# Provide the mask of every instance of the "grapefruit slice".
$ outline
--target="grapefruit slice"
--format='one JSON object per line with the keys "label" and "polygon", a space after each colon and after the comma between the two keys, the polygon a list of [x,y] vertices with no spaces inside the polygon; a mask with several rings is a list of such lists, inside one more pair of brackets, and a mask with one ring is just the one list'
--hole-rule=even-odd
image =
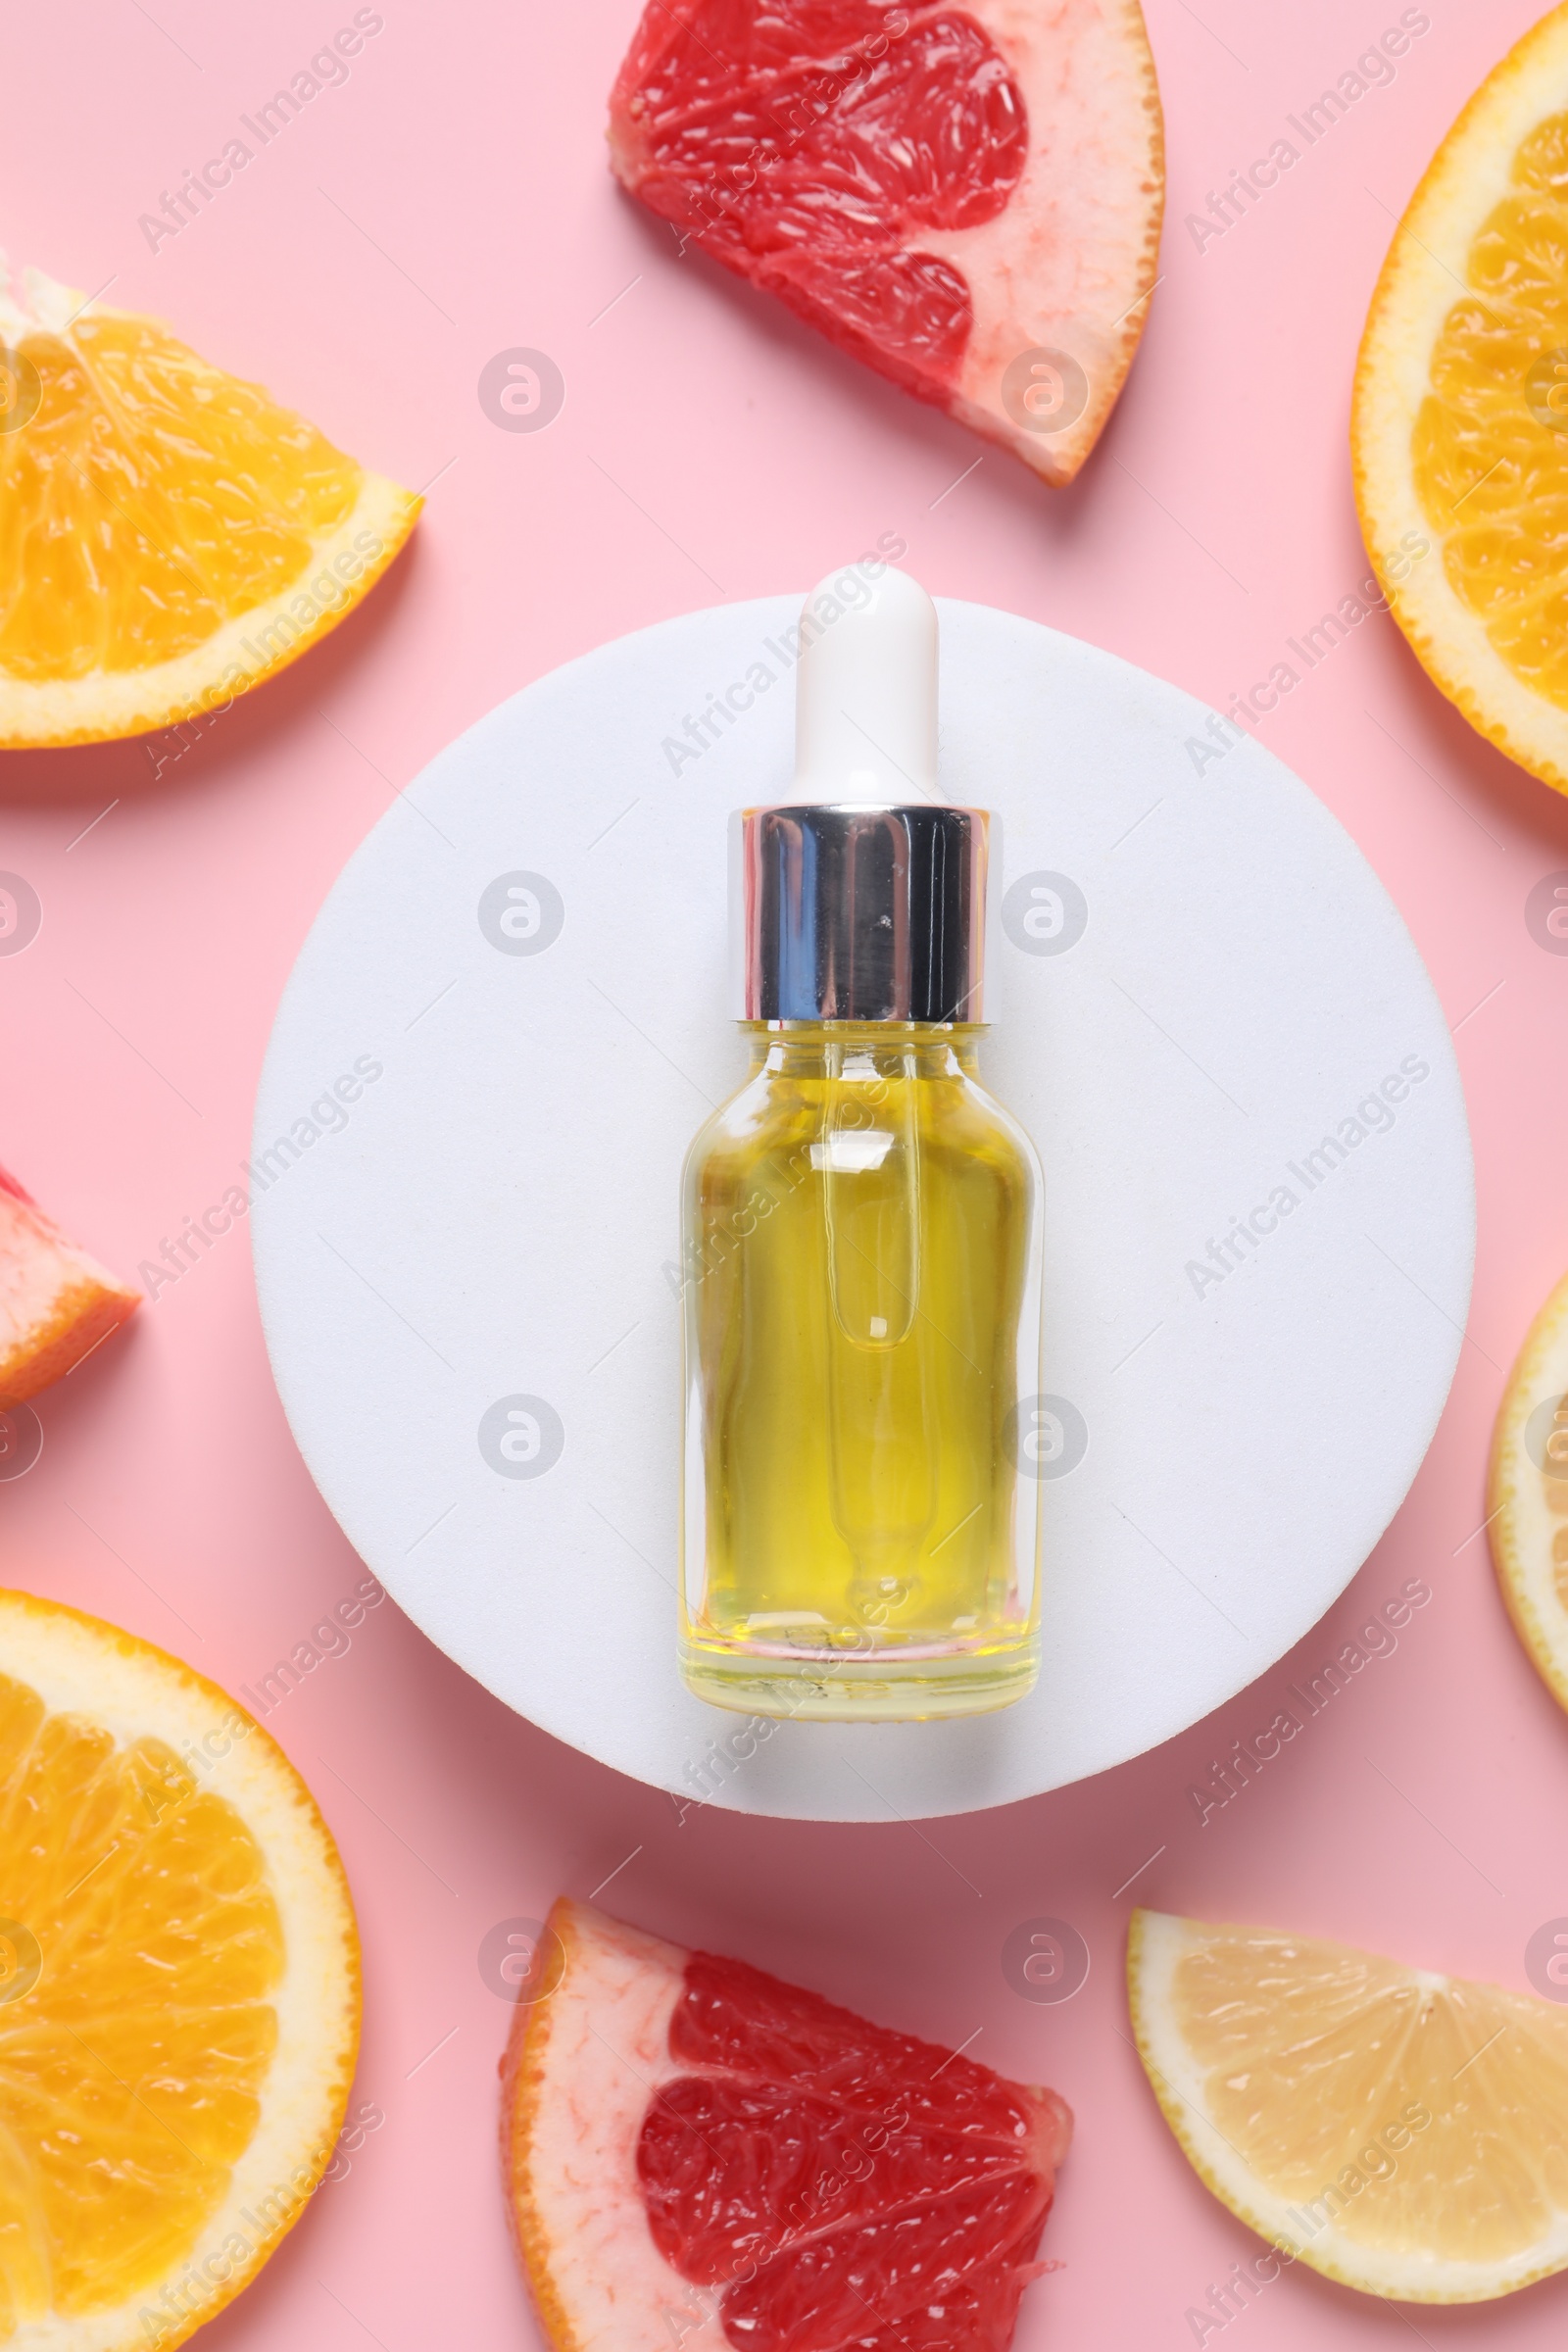
{"label": "grapefruit slice", "polygon": [[693,0],[679,11],[651,0],[611,95],[612,167],[631,194],[724,266],[773,294],[846,351],[1015,453],[1054,485],[1073,478],[1105,422],[1137,347],[1154,278],[1163,198],[1162,127],[1157,85],[1138,0],[970,0],[966,7],[887,8],[867,0]]}
{"label": "grapefruit slice", "polygon": [[132,1314],[142,1297],[71,1243],[11,1175],[0,1167],[0,1409],[23,1402],[65,1375]]}
{"label": "grapefruit slice", "polygon": [[1568,1279],[1566,1275],[1544,1303],[1529,1331],[1512,1371],[1494,1425],[1488,1493],[1490,1545],[1505,1605],[1534,1663],[1561,1705],[1568,1709]]}
{"label": "grapefruit slice", "polygon": [[503,2158],[512,2221],[534,2302],[555,2352],[1005,2352],[1024,2285],[1047,2267],[1034,2258],[1071,2129],[1070,2111],[1054,2092],[1008,2082],[963,2055],[888,2031],[742,1963],[683,1949],[563,1899],[551,1911],[504,2063]]}

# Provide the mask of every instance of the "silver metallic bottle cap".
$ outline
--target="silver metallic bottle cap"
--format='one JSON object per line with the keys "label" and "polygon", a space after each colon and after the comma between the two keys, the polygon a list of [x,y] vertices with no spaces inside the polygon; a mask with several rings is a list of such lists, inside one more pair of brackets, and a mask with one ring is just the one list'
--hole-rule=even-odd
{"label": "silver metallic bottle cap", "polygon": [[740,952],[739,1017],[747,1020],[976,1022],[981,1020],[989,818],[984,810],[943,805],[839,804],[771,806],[739,811],[732,819],[732,878]]}
{"label": "silver metallic bottle cap", "polygon": [[741,810],[731,819],[731,915],[737,972],[735,1013],[747,1020],[979,1022],[990,821],[985,811],[937,802],[938,615],[929,594],[906,573],[868,558],[818,584],[805,602],[798,630],[796,792],[792,802]]}

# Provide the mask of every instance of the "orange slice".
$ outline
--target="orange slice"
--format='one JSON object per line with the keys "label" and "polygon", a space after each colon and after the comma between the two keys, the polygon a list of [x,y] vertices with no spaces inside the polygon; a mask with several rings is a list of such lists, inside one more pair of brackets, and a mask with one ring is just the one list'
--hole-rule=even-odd
{"label": "orange slice", "polygon": [[1299,2260],[1345,2284],[1393,2300],[1456,2303],[1495,2298],[1568,2266],[1568,2008],[1415,1968],[1329,1942],[1143,1911],[1134,1914],[1128,1956],[1129,1995],[1138,2047],[1164,2117],[1206,2187],[1280,2253],[1254,2258],[1252,2279],[1265,2284],[1286,2260]]}
{"label": "orange slice", "polygon": [[179,344],[159,321],[107,308],[29,270],[24,304],[13,299],[0,256],[0,748],[74,744],[133,734],[218,710],[296,659],[358,605],[408,537],[421,502],[336,450],[307,421]]}
{"label": "orange slice", "polygon": [[1557,6],[1518,43],[1476,93],[1442,143],[1396,234],[1375,292],[1357,368],[1351,432],[1356,493],[1366,543],[1400,626],[1435,682],[1491,742],[1557,790],[1568,791],[1568,6]]}
{"label": "orange slice", "polygon": [[353,2076],[360,2011],[358,1949],[350,1898],[331,1838],[304,1785],[268,1735],[220,1690],[150,1644],[67,1607],[0,1592],[0,2340],[24,2352],[120,2352],[177,2343],[234,2297],[299,2217],[333,2149]]}

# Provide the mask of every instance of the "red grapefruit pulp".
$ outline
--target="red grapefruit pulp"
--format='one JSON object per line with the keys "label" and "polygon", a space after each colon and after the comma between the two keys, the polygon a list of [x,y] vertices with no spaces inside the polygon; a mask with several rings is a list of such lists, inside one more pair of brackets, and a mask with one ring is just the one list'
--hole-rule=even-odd
{"label": "red grapefruit pulp", "polygon": [[1044,2267],[1035,2258],[1072,2119],[1054,2092],[1010,2082],[963,2055],[886,2030],[742,1963],[682,1949],[564,1900],[551,1913],[538,1985],[526,1986],[504,2070],[503,2151],[512,2218],[535,2304],[556,2352],[1006,2352],[1024,2286]]}
{"label": "red grapefruit pulp", "polygon": [[611,95],[612,168],[630,192],[720,263],[772,294],[853,355],[1009,448],[1053,483],[1071,479],[1098,436],[1132,360],[1154,278],[1164,187],[1158,91],[1138,0],[970,0],[966,7],[893,8],[870,0],[651,1]]}

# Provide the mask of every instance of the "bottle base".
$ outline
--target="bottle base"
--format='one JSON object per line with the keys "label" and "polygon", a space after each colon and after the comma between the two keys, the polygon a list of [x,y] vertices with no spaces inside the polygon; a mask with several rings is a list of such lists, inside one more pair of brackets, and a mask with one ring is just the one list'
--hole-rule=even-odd
{"label": "bottle base", "polygon": [[680,1663],[687,1689],[708,1703],[734,1712],[790,1720],[917,1722],[988,1713],[1013,1704],[1034,1689],[1039,1673],[1039,1643],[1031,1642],[1002,1653],[922,1659],[902,1664],[891,1655],[782,1659],[683,1643]]}

